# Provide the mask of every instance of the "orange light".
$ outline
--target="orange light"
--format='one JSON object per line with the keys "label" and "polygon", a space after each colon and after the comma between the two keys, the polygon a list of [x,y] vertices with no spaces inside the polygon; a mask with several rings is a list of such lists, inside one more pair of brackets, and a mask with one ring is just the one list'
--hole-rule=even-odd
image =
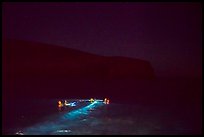
{"label": "orange light", "polygon": [[58,101],[58,107],[62,107],[63,105],[61,101]]}

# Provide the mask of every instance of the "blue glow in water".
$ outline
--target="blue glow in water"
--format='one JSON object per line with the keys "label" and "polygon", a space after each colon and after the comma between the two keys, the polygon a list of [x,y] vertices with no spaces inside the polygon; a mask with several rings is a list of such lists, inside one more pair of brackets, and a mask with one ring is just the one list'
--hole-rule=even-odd
{"label": "blue glow in water", "polygon": [[103,105],[101,102],[95,101],[93,103],[89,104],[89,105],[79,109],[66,113],[62,118],[64,120],[68,119],[71,120],[75,119],[81,116],[82,115],[87,115],[91,112],[88,110],[95,108],[95,107]]}
{"label": "blue glow in water", "polygon": [[76,106],[76,102],[72,102],[74,103],[70,103],[67,105],[74,107],[72,106]]}
{"label": "blue glow in water", "polygon": [[[91,112],[88,110],[96,108],[105,104],[101,103],[103,102],[98,101],[94,101],[94,102],[82,108],[77,109],[67,113],[59,117],[61,118],[50,121],[46,121],[27,128],[23,130],[23,132],[26,136],[26,134],[33,135],[42,135],[49,134],[54,131],[57,131],[62,129],[67,128],[70,126],[68,125],[75,122],[73,120],[80,118],[82,116],[86,116]],[[71,123],[69,123],[71,119]]]}

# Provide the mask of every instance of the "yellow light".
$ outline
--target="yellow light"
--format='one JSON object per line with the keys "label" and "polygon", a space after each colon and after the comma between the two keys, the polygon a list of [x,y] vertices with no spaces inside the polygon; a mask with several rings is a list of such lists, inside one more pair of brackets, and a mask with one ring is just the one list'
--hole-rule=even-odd
{"label": "yellow light", "polygon": [[58,101],[59,106],[61,103],[61,101]]}
{"label": "yellow light", "polygon": [[94,99],[92,98],[89,100],[92,104],[94,101]]}

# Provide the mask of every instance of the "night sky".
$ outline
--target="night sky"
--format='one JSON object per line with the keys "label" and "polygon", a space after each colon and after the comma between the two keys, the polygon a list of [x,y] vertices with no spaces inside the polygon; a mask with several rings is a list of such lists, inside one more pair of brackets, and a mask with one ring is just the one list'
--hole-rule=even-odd
{"label": "night sky", "polygon": [[111,56],[122,56],[142,59],[150,61],[155,70],[157,76],[184,76],[186,77],[197,76],[201,77],[202,69],[202,34],[201,30],[202,18],[202,11],[200,3],[23,3],[17,2],[19,3],[3,3],[3,38],[11,38],[23,40],[28,40],[52,44],[80,50],[100,55]]}

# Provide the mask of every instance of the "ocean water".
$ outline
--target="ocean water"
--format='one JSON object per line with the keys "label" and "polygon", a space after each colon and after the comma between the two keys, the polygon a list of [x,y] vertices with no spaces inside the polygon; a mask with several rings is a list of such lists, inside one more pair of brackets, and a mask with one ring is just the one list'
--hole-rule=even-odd
{"label": "ocean water", "polygon": [[[162,80],[150,82],[126,81],[107,82],[107,84],[101,83],[86,82],[81,88],[98,92],[111,93],[114,89],[114,94],[109,94],[110,100],[110,104],[106,105],[100,102],[92,104],[89,102],[80,103],[75,107],[70,108],[60,111],[57,106],[58,98],[38,98],[30,96],[29,98],[19,96],[20,98],[11,92],[12,94],[7,97],[3,97],[2,112],[3,115],[2,120],[2,131],[4,135],[54,135],[194,135],[201,134],[202,128],[202,81],[200,80]],[[79,91],[82,89],[77,89],[79,86],[70,87],[64,79],[64,84],[59,85],[68,91]],[[18,82],[19,88],[16,85],[15,90],[23,90],[23,87],[30,86],[24,83],[24,85]],[[44,90],[54,91],[53,86],[48,86],[44,84],[45,86]],[[76,100],[73,98],[59,98],[61,99]],[[90,92],[89,96],[92,95],[96,92]],[[31,86],[33,90],[37,90],[37,83],[35,89]],[[59,88],[56,92],[61,93]],[[78,98],[81,99],[89,99],[89,97],[85,98]],[[97,98],[102,99],[99,94]],[[52,85],[57,83],[55,80]]]}
{"label": "ocean water", "polygon": [[[23,112],[21,113],[12,126],[4,128],[4,134],[12,134],[35,135],[122,135],[159,135],[157,134],[166,135],[173,135],[198,134],[201,132],[199,128],[199,118],[192,114],[199,112],[190,112],[185,108],[176,108],[173,106],[163,107],[156,105],[149,106],[145,105],[127,104],[110,103],[109,105],[99,102],[93,104],[89,102],[83,103],[83,105],[76,106],[75,108],[70,108],[60,111],[57,106],[57,99],[53,100],[45,100],[37,101],[34,107],[30,108],[30,112],[26,114]],[[43,107],[37,107],[38,105],[44,103]],[[36,110],[36,114],[32,113]],[[26,110],[29,111],[28,107]]]}

